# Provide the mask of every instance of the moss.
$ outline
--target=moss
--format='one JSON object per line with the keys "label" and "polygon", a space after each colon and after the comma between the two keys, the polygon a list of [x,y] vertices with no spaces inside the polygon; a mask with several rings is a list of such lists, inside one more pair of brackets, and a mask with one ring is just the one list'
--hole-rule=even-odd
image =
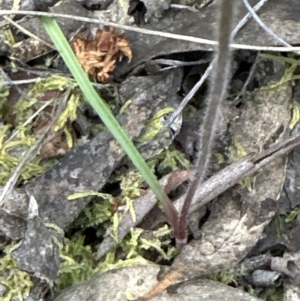
{"label": "moss", "polygon": [[[13,124],[6,124],[1,127],[0,130],[0,185],[4,185],[10,176],[12,171],[19,163],[24,154],[36,143],[36,137],[34,133],[34,123],[29,121],[34,113],[45,104],[43,98],[47,93],[51,95],[51,91],[69,89],[73,89],[69,100],[65,109],[59,118],[56,126],[56,130],[61,129],[65,132],[68,145],[73,146],[74,142],[67,126],[67,121],[73,121],[76,117],[76,112],[81,103],[79,90],[76,89],[76,84],[66,77],[58,76],[52,76],[40,80],[33,84],[26,93],[30,100],[25,99],[21,96],[14,105],[7,101],[9,94],[9,89],[5,85],[0,88],[0,111],[1,117],[5,120],[13,120]],[[53,160],[44,161],[40,156],[35,156],[31,161],[24,166],[19,179],[25,181],[40,174],[53,163]],[[54,95],[52,105],[55,105],[54,99],[58,96]]]}
{"label": "moss", "polygon": [[[111,195],[103,194],[104,195],[94,197],[87,207],[85,207],[81,216],[74,222],[73,227],[78,229],[78,227],[82,230],[91,227],[96,227],[96,229],[99,224],[103,224],[111,220],[114,213],[111,207],[114,200]],[[70,197],[72,198],[79,195],[83,195],[78,193]],[[91,195],[91,192],[88,192],[88,195]],[[86,193],[83,194],[86,196]]]}
{"label": "moss", "polygon": [[187,169],[191,166],[189,161],[183,153],[176,149],[172,146],[170,146],[169,149],[165,149],[159,154],[148,160],[147,161],[147,162],[149,166],[152,170],[157,170],[158,173],[163,174],[167,170],[168,172],[183,168]]}
{"label": "moss", "polygon": [[171,236],[172,230],[166,225],[157,230],[152,232],[152,236],[149,238],[145,238],[141,237],[140,240],[139,249],[140,251],[144,250],[148,250],[151,248],[157,251],[160,255],[157,259],[157,261],[163,260],[167,260],[169,261],[174,258],[177,253],[175,246],[173,246],[171,240]]}
{"label": "moss", "polygon": [[58,277],[55,282],[58,290],[60,290],[72,285],[80,281],[87,280],[92,276],[94,272],[92,264],[93,264],[93,254],[90,246],[84,246],[84,238],[85,237],[81,236],[76,239],[71,240],[65,239],[64,243],[60,249],[60,256],[62,260],[59,270]]}
{"label": "moss", "polygon": [[216,159],[219,165],[220,164],[225,163],[226,161],[225,156],[224,158],[224,154],[221,153],[214,150],[212,153],[212,154]]}
{"label": "moss", "polygon": [[232,269],[225,269],[220,271],[219,271],[208,276],[206,278],[216,281],[220,282],[227,285],[229,284],[233,284],[237,285],[238,284],[238,280],[236,276],[234,274]]}
{"label": "moss", "polygon": [[284,290],[283,286],[278,286],[280,287],[268,287],[263,290],[264,291],[259,294],[259,297],[267,301],[284,301]]}
{"label": "moss", "polygon": [[[122,210],[130,211],[133,219],[135,219],[135,213],[133,207],[134,201],[142,194],[143,190],[146,185],[140,173],[132,166],[128,168],[121,168],[110,178],[110,183],[118,183],[120,190],[119,195],[112,197],[111,195],[101,194],[94,192],[85,192],[69,196],[70,201],[76,198],[91,195],[95,196],[92,201],[84,210],[82,215],[74,222],[73,227],[76,231],[71,240],[65,240],[61,251],[63,263],[59,273],[57,284],[59,290],[82,280],[87,279],[97,272],[103,272],[111,269],[141,264],[148,264],[152,263],[145,259],[145,253],[158,254],[158,260],[169,260],[175,257],[175,248],[171,242],[171,229],[165,226],[151,234],[151,237],[145,237],[142,229],[136,228],[132,228],[129,234],[121,241],[119,241],[117,229],[122,217]],[[103,230],[112,227],[113,231],[109,233],[115,240],[117,244],[113,250],[107,254],[103,260],[97,264],[93,261],[92,250],[90,246],[84,246],[84,230],[92,226],[96,231],[99,238],[104,235]],[[149,160],[148,164],[162,174],[168,169],[168,171],[184,167],[189,168],[189,162],[182,153],[172,147],[168,150],[165,150],[160,154]],[[166,114],[170,111],[162,111],[153,117],[147,126],[155,133],[162,127],[156,123],[161,118],[162,114]],[[152,135],[147,136],[147,139],[151,139]]]}
{"label": "moss", "polygon": [[129,239],[125,239],[122,245],[124,252],[125,250],[126,255],[126,259],[134,258],[138,256],[139,255],[138,252],[139,240],[140,236],[144,230],[139,228],[132,228],[130,231],[130,235]]}
{"label": "moss", "polygon": [[[34,138],[25,135],[23,130],[17,138],[13,140],[8,139],[10,126],[7,125],[0,128],[0,185],[4,185],[10,176],[12,171],[18,164],[20,159],[28,148],[34,144]],[[41,173],[45,169],[41,166],[39,166],[40,158],[36,158],[25,165],[22,171],[21,175],[21,179],[26,180]]]}
{"label": "moss", "polygon": [[300,107],[298,103],[294,102],[293,101],[292,108],[292,118],[289,125],[289,128],[292,130],[299,121],[300,119]]}
{"label": "moss", "polygon": [[288,216],[285,218],[285,222],[288,223],[296,219],[297,219],[298,216],[300,212],[300,208],[298,207],[294,207],[296,208],[292,209]]}
{"label": "moss", "polygon": [[234,272],[233,269],[225,269],[212,274],[206,277],[207,278],[216,281],[220,282],[227,285],[233,285],[236,287],[242,288],[246,291],[251,295],[262,299],[268,301],[282,301],[284,300],[283,295],[283,288],[282,286],[278,287],[267,287],[262,290],[260,288],[257,290],[248,284],[246,288],[243,284],[240,284],[245,282],[243,281],[239,284],[240,277],[245,276],[245,274],[243,271],[243,267],[242,265],[241,269],[237,275],[237,271]]}
{"label": "moss", "polygon": [[[7,111],[8,110],[6,104],[7,98],[10,92],[10,90],[8,86],[6,85],[0,85],[0,113],[2,117]],[[4,81],[5,80],[3,76],[0,75],[0,81]]]}
{"label": "moss", "polygon": [[71,122],[75,120],[77,116],[77,110],[80,105],[80,98],[81,96],[78,90],[72,94],[71,95],[64,110],[60,115],[56,123],[55,127],[55,131],[57,131],[64,128],[69,121]]}
{"label": "moss", "polygon": [[[121,180],[122,193],[117,198],[96,196],[90,205],[84,209],[85,218],[81,217],[75,224],[80,225],[81,230],[70,239],[66,239],[61,249],[61,253],[62,263],[56,283],[58,290],[68,287],[78,282],[89,278],[96,273],[118,268],[142,264],[152,264],[144,258],[145,252],[151,250],[159,254],[158,258],[169,260],[175,257],[175,248],[171,242],[171,229],[165,226],[155,231],[149,239],[142,236],[144,230],[137,228],[132,228],[130,232],[122,241],[118,241],[117,232],[117,227],[119,222],[119,215],[113,212],[112,207],[113,203],[121,204],[126,206],[127,210],[130,210],[130,206],[136,197],[140,195],[143,179],[136,170],[132,169],[119,176],[117,180]],[[102,226],[109,227],[113,222],[115,231],[109,235],[115,236],[117,244],[113,250],[106,255],[104,260],[97,264],[94,263],[92,247],[84,245],[84,236],[79,234],[85,229],[89,227],[94,227],[99,230]]]}
{"label": "moss", "polygon": [[[175,256],[175,247],[173,247],[170,240],[170,236],[171,230],[167,226],[163,226],[161,230],[155,231],[148,237],[143,236],[145,230],[137,228],[132,228],[129,234],[116,246],[114,250],[108,253],[103,261],[99,263],[97,267],[95,268],[95,272],[103,272],[112,269],[130,266],[134,265],[147,264],[151,264],[153,263],[145,259],[145,250],[149,250],[151,248],[160,254],[160,257],[164,259],[169,260]],[[118,258],[122,254],[123,254],[122,258]],[[116,249],[118,251],[116,254]],[[118,257],[116,255],[118,252]],[[122,253],[119,251],[122,250]]]}
{"label": "moss", "polygon": [[4,30],[5,38],[5,42],[4,40],[5,44],[6,44],[10,46],[13,46],[15,43],[15,39],[12,32],[10,28]]}
{"label": "moss", "polygon": [[121,246],[123,250],[127,255],[122,259],[116,259],[115,250],[108,253],[103,261],[97,265],[94,263],[93,254],[91,247],[84,244],[84,237],[80,236],[72,239],[65,239],[64,243],[60,247],[60,256],[62,260],[57,280],[55,282],[57,290],[61,290],[74,284],[80,281],[86,280],[96,273],[106,271],[111,269],[135,265],[150,263],[138,254],[140,242],[139,237],[143,230],[139,229],[132,229],[130,235],[122,242]]}
{"label": "moss", "polygon": [[154,116],[147,121],[146,125],[141,134],[136,141],[141,142],[146,142],[150,140],[156,136],[163,127],[162,119],[165,115],[170,113],[174,111],[174,108],[168,107],[158,111]]}
{"label": "moss", "polygon": [[2,284],[6,286],[7,290],[5,296],[2,297],[1,300],[6,301],[10,301],[12,298],[17,297],[21,300],[29,295],[31,287],[34,287],[29,274],[17,268],[17,265],[13,258],[12,259],[11,253],[18,245],[13,245],[6,247],[4,251],[4,255],[0,259],[0,269],[1,275],[0,280]]}
{"label": "moss", "polygon": [[281,79],[273,83],[263,87],[257,90],[259,93],[259,91],[263,92],[273,90],[275,90],[285,85],[289,82],[300,79],[300,75],[296,74],[295,73],[295,72],[299,65],[299,59],[296,55],[292,54],[291,55],[290,57],[286,57],[281,55],[277,55],[266,53],[260,53],[259,56],[263,58],[270,59],[281,63],[286,64],[286,66],[284,74],[281,78]]}
{"label": "moss", "polygon": [[[232,144],[231,144],[234,150],[234,154],[232,154],[231,159],[232,160],[237,160],[247,155],[247,153],[243,146],[242,145],[236,138],[237,137],[233,137],[232,140]],[[252,191],[253,189],[253,177],[245,177],[238,182],[242,187],[247,189],[248,191]]]}
{"label": "moss", "polygon": [[242,188],[245,188],[249,191],[253,191],[253,177],[246,177],[242,179],[238,182],[240,184]]}
{"label": "moss", "polygon": [[[66,134],[68,144],[74,144],[68,131],[67,122],[75,119],[77,109],[81,103],[79,90],[76,89],[76,84],[66,77],[56,76],[52,76],[38,81],[25,92],[30,100],[20,97],[17,101],[12,103],[8,100],[9,94],[9,88],[4,85],[0,87],[0,114],[3,120],[10,120],[11,123],[4,124],[0,128],[0,185],[5,185],[13,170],[19,163],[24,154],[36,143],[36,138],[34,132],[34,124],[31,120],[33,114],[45,104],[43,98],[46,94],[51,96],[52,91],[57,90],[72,89],[69,102],[58,120],[57,129],[62,129]],[[6,301],[10,300],[14,297],[18,297],[21,300],[28,295],[33,284],[29,274],[17,268],[17,264],[12,258],[10,254],[14,245],[10,245],[5,251],[3,256],[0,259],[1,282],[7,287],[6,295],[1,299]],[[67,285],[73,281],[67,279],[72,277],[81,279],[90,276],[89,269],[86,268],[92,263],[92,252],[89,253],[88,247],[84,247],[79,239],[65,243],[62,252],[64,259],[60,271],[65,277],[63,280]],[[53,163],[53,159],[45,161],[40,156],[36,156],[28,163],[23,167],[20,178],[23,182],[42,173],[49,165]],[[51,105],[55,106],[57,95],[54,95]],[[70,267],[73,269],[71,274],[66,275],[65,271],[70,271]],[[68,254],[72,254],[72,258]]]}
{"label": "moss", "polygon": [[234,138],[233,136],[232,141],[232,146],[235,150],[235,154],[232,159],[235,158],[235,159],[239,159],[247,155],[247,152],[242,145],[235,136]]}

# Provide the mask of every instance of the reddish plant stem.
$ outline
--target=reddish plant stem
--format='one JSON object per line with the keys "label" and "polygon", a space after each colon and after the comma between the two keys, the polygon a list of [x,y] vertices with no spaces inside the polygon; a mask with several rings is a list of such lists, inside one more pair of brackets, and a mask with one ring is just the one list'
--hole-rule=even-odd
{"label": "reddish plant stem", "polygon": [[213,68],[212,75],[211,87],[207,102],[204,120],[200,130],[199,145],[199,155],[196,164],[196,174],[188,190],[182,209],[179,220],[179,226],[175,230],[176,241],[179,248],[187,242],[187,234],[188,214],[190,206],[198,186],[204,180],[210,158],[210,154],[213,144],[220,114],[222,100],[226,97],[226,88],[229,80],[231,57],[231,51],[230,47],[231,35],[236,7],[235,0],[223,0],[219,8],[220,14],[218,28],[218,47],[216,55],[216,63]]}

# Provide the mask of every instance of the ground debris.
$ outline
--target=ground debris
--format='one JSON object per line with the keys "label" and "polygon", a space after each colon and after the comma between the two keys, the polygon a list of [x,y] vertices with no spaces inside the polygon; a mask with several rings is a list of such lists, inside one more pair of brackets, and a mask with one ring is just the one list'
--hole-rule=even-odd
{"label": "ground debris", "polygon": [[[173,283],[173,284],[212,273],[222,269],[231,267],[243,259],[258,241],[264,228],[270,221],[276,211],[276,202],[281,192],[285,177],[286,158],[277,158],[250,180],[250,185],[244,184],[245,188],[241,189],[239,185],[224,193],[213,203],[210,216],[201,230],[201,240],[194,240],[184,247],[175,260],[170,270],[160,277],[160,281],[151,291],[144,296],[145,300],[149,300]],[[232,144],[229,149],[229,161],[238,159],[238,155],[242,156],[264,148],[266,143],[271,144],[277,141],[281,141],[289,135],[291,91],[289,85],[284,85],[275,90],[266,86],[254,91],[241,109],[239,118],[231,123]],[[268,86],[274,83],[273,79],[278,79],[277,67],[273,67],[273,75],[269,79]],[[262,59],[260,65],[271,64],[277,65],[277,63]],[[264,71],[263,67],[257,69],[258,74]],[[280,135],[274,135],[281,128]],[[271,136],[275,141],[268,141]],[[283,77],[283,68],[281,75]]]}
{"label": "ground debris", "polygon": [[[258,299],[243,292],[210,280],[190,281],[196,277],[207,275],[229,267],[235,269],[237,263],[244,259],[259,239],[264,228],[278,209],[277,199],[285,176],[285,159],[280,157],[251,178],[247,178],[217,198],[209,208],[209,215],[202,229],[193,229],[193,236],[200,239],[191,241],[176,258],[171,268],[155,265],[132,267],[106,272],[62,292],[54,301],[101,300],[124,300],[139,297],[146,294],[146,299],[154,296],[152,300],[219,300],[221,295],[224,300],[254,301]],[[9,201],[10,207],[0,208],[0,231],[7,239],[22,240],[19,247],[12,253],[20,268],[51,284],[56,278],[59,267],[59,227],[66,229],[90,201],[92,196],[68,201],[68,196],[87,191],[98,191],[109,181],[109,177],[124,160],[125,154],[109,132],[104,130],[92,140],[66,154],[58,163],[41,176],[30,180],[20,190],[14,190],[11,196],[20,203]],[[237,108],[238,114],[228,123],[227,134],[232,135],[232,144],[226,148],[222,164],[229,164],[252,152],[258,152],[283,139],[289,134],[289,122],[291,107],[297,112],[295,104],[291,105],[291,94],[290,79],[280,82],[285,65],[280,63],[276,64],[270,59],[261,59],[257,66],[258,71],[254,77],[259,88],[267,88],[246,94]],[[170,132],[161,140],[156,139],[140,141],[142,135],[147,136],[148,121],[156,116],[157,111],[166,109],[171,111],[176,107],[181,96],[189,92],[180,90],[183,74],[182,68],[172,65],[173,70],[161,72],[159,64],[155,75],[130,77],[117,87],[120,103],[127,108],[117,117],[146,159],[169,147],[174,137]],[[136,74],[144,74],[148,72],[142,65],[155,57],[185,54],[181,58],[194,60],[192,51],[213,50],[211,46],[128,31],[117,30],[118,35],[99,26],[85,24],[88,33],[96,32],[100,42],[99,49],[107,55],[103,61],[91,56],[82,56],[83,67],[93,79],[104,80],[111,78],[121,82],[136,67],[142,67]],[[141,28],[164,31],[209,39],[214,39],[216,15],[215,4],[198,12],[170,7],[170,1],[145,1],[147,11],[141,11],[146,18],[146,23],[139,19]],[[290,44],[299,44],[300,39],[299,6],[296,0],[276,1],[267,4],[259,14],[267,25]],[[104,2],[105,11],[93,11],[93,1],[62,1],[58,6],[50,7],[48,11],[86,17],[97,17],[101,20],[114,21],[130,25],[133,21],[128,14],[128,1],[114,1],[114,8],[105,6],[113,1],[106,1],[97,2],[101,9]],[[285,247],[290,249],[280,267],[264,274],[273,276],[270,282],[277,286],[277,280],[288,279],[286,288],[290,299],[298,287],[299,227],[295,227],[285,240]],[[6,26],[0,29],[0,55],[24,63],[54,50],[32,38],[12,44],[8,43],[7,34],[17,35]],[[277,45],[275,40],[269,36],[252,19],[237,36],[234,43],[253,44],[264,46]],[[298,153],[296,149],[290,156],[290,162],[285,190],[285,204],[290,203],[286,208],[285,213],[299,204],[297,163]],[[46,42],[52,43],[37,18],[25,18],[20,24]],[[75,35],[84,24],[78,21],[58,18],[58,22],[70,43]],[[125,236],[131,226],[137,225],[129,211],[123,217],[126,223],[118,225],[119,237]],[[59,145],[65,143],[63,148],[52,150],[55,142],[53,135],[49,135],[51,156],[69,151],[65,139],[59,140]],[[35,196],[40,214],[27,214],[28,196]],[[41,6],[35,5],[40,1],[20,1],[28,4],[30,9],[44,9],[58,1],[48,0]],[[153,194],[149,192],[136,201],[134,209],[143,201],[152,200],[145,207],[154,205],[156,201]],[[197,149],[194,144],[185,133],[181,142],[190,144],[185,150],[191,157]],[[103,243],[101,257],[116,242],[107,236]],[[79,52],[91,46],[82,46],[76,36],[73,44]],[[113,39],[104,52],[102,35]],[[138,222],[146,214],[137,208]],[[128,57],[117,65],[119,59],[118,52]],[[262,281],[249,277],[257,285],[264,283],[266,276]],[[11,70],[11,66],[9,61],[5,68]],[[198,69],[196,75],[203,75]],[[164,116],[160,116],[159,121],[163,121]],[[118,41],[119,31],[122,37]],[[246,12],[241,10],[241,17]],[[10,75],[16,74],[14,69]],[[267,87],[271,83],[275,86]]]}
{"label": "ground debris", "polygon": [[[59,226],[59,227],[64,228],[72,222],[89,202],[90,198],[70,201],[66,198],[74,193],[93,190],[97,191],[104,185],[115,168],[125,156],[124,152],[108,131],[103,131],[91,141],[73,150],[67,154],[54,166],[41,176],[30,182],[27,186],[27,192],[34,196],[37,200],[40,210],[40,216],[44,219]],[[136,88],[133,90],[130,84],[125,90],[126,82],[123,83],[123,93],[121,97],[127,100],[131,100],[131,104],[124,113],[119,116],[119,121],[132,139],[137,138],[143,129],[148,118],[153,114],[153,110],[158,109],[160,103],[165,106],[169,106],[177,90],[177,86],[179,70],[171,70],[173,71],[158,75],[146,77],[140,77],[135,79]]]}
{"label": "ground debris", "polygon": [[[156,265],[151,265],[147,266],[139,266],[109,271],[90,280],[79,284],[67,289],[52,301],[87,301],[92,299],[96,301],[107,301],[116,300],[114,301],[134,300],[141,295],[157,282],[157,274],[159,273],[160,267]],[[153,298],[153,301],[181,301],[179,300],[190,301],[204,300],[211,301],[219,301],[221,296],[223,301],[229,301],[233,300],[240,301],[261,301],[261,299],[256,298],[244,292],[214,281],[208,280],[199,280],[185,283],[172,287],[168,292],[166,291],[160,296]]]}
{"label": "ground debris", "polygon": [[114,29],[111,27],[108,29],[98,30],[94,36],[90,36],[86,38],[82,37],[84,33],[76,35],[72,42],[72,46],[79,61],[86,72],[89,75],[96,81],[103,82],[109,79],[111,71],[115,69],[117,62],[121,60],[123,56],[127,57],[130,61],[132,57],[132,53],[128,41],[119,36],[117,36]]}

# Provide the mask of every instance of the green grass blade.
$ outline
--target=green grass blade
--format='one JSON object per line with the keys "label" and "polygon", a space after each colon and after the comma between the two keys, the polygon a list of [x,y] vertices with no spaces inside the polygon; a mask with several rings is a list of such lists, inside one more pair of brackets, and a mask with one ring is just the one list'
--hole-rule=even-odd
{"label": "green grass blade", "polygon": [[155,176],[145,161],[123,129],[113,115],[105,103],[97,93],[90,82],[88,77],[82,68],[55,19],[47,17],[40,17],[41,21],[67,66],[77,82],[86,98],[100,117],[106,126],[111,132],[115,138],[119,143],[142,175],[161,203],[165,212],[168,216],[170,221],[174,227],[174,221],[176,224],[178,214],[175,208],[161,187]]}

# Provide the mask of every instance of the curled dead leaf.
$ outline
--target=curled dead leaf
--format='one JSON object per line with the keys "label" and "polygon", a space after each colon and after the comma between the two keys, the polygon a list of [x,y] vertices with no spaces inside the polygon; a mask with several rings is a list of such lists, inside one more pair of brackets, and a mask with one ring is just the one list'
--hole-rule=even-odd
{"label": "curled dead leaf", "polygon": [[[55,131],[55,125],[52,126],[49,131],[48,125],[52,120],[52,115],[41,116],[35,120],[34,132],[37,136],[47,134],[39,150],[40,155],[45,158],[49,158],[63,155],[69,151],[72,147],[68,143],[66,135],[63,130]],[[70,124],[68,127],[73,140],[75,137],[75,133]]]}
{"label": "curled dead leaf", "polygon": [[124,56],[131,60],[132,56],[132,52],[129,46],[129,42],[125,39],[117,35],[114,28],[110,27],[109,29],[98,30],[94,36],[90,32],[87,34],[81,33],[76,36],[73,41],[72,44],[73,49],[78,59],[86,73],[91,76],[94,80],[101,81],[106,81],[110,76],[110,72],[114,70],[117,62],[121,60]]}

